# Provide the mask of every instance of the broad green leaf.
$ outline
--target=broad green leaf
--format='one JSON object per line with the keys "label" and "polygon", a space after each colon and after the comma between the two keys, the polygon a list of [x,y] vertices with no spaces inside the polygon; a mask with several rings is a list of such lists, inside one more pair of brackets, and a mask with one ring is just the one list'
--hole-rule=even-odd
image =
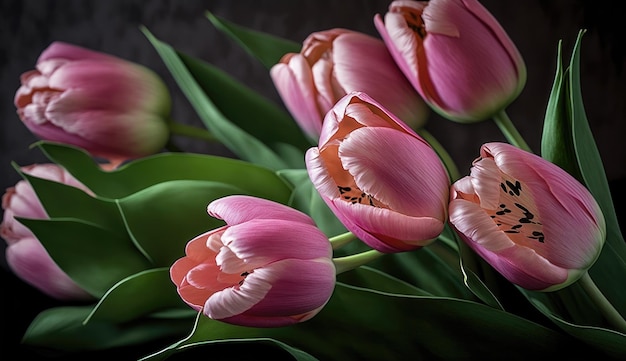
{"label": "broad green leaf", "polygon": [[154,312],[174,308],[190,309],[182,300],[177,293],[175,286],[170,279],[168,266],[146,270],[130,276],[120,281],[111,288],[107,292],[84,320],[84,324],[95,322],[124,323],[150,314]]}
{"label": "broad green leaf", "polygon": [[541,312],[549,318],[562,329],[576,338],[580,340],[579,342],[588,344],[595,347],[603,352],[598,352],[598,357],[604,354],[608,357],[619,359],[624,359],[626,356],[626,335],[604,328],[576,324],[566,321],[561,317],[553,312],[549,306],[544,303],[546,299],[543,299],[536,294],[529,294],[529,299],[537,308]]}
{"label": "broad green leaf", "polygon": [[[254,338],[250,339],[238,339],[219,341],[212,341],[202,342],[182,348],[176,353],[168,357],[168,361],[200,359],[206,358],[206,354],[215,355],[227,355],[226,358],[234,360],[281,360],[312,361],[317,361],[318,359],[305,352],[278,341],[272,339],[260,338]],[[139,361],[147,359],[143,358]]]}
{"label": "broad green leaf", "polygon": [[202,180],[226,183],[243,189],[260,197],[270,199],[284,204],[288,202],[292,191],[290,186],[270,169],[247,162],[230,158],[190,153],[162,153],[132,161],[113,171],[104,171],[81,149],[65,145],[46,142],[39,142],[39,147],[49,159],[64,167],[73,175],[95,193],[102,197],[114,199],[122,198],[153,185],[170,180]]}
{"label": "broad green leaf", "polygon": [[124,224],[117,207],[113,201],[95,198],[91,196],[79,189],[65,184],[36,177],[23,173],[21,174],[31,185],[35,191],[47,214],[51,218],[67,218],[78,219],[95,224],[105,229],[123,236],[127,234]]}
{"label": "broad green leaf", "polygon": [[111,287],[121,279],[150,267],[150,263],[133,244],[131,240],[87,222],[73,219],[63,219],[59,218],[51,220],[28,219],[20,218],[19,221],[26,225],[36,236],[46,249],[54,261],[76,282],[84,289],[96,297],[100,297]]}
{"label": "broad green leaf", "polygon": [[76,306],[51,308],[43,311],[31,322],[23,338],[23,344],[34,345],[56,350],[72,351],[105,350],[117,347],[142,344],[152,341],[184,336],[193,325],[193,319],[143,319],[139,321],[120,324],[102,321],[94,321],[83,325],[83,320],[91,313],[92,306]]}
{"label": "broad green leaf", "polygon": [[[209,341],[224,341],[232,339],[271,338],[288,344],[321,359],[330,360],[449,360],[457,359],[506,360],[527,360],[539,354],[543,357],[576,358],[603,354],[563,334],[511,314],[481,304],[457,299],[393,294],[365,289],[338,283],[331,299],[321,312],[311,320],[289,327],[263,329],[230,325],[201,316],[191,335],[143,360],[162,360],[184,348]],[[335,336],[329,338],[330,329]]]}
{"label": "broad green leaf", "polygon": [[246,194],[246,191],[232,185],[218,182],[194,180],[175,180],[160,183],[144,189],[118,201],[119,207],[131,235],[137,245],[153,263],[157,267],[169,267],[177,259],[184,256],[185,245],[193,238],[200,234],[222,226],[224,222],[208,215],[206,206],[215,199],[234,194]]}
{"label": "broad green leaf", "polygon": [[229,36],[238,43],[250,54],[255,57],[268,69],[277,64],[282,56],[288,53],[296,53],[300,52],[301,44],[259,31],[252,30],[225,20],[207,11],[206,15],[215,27]]}
{"label": "broad green leaf", "polygon": [[205,93],[198,82],[182,60],[180,55],[169,45],[159,40],[150,33],[146,28],[142,28],[144,34],[155,48],[183,92],[208,129],[212,133],[227,147],[240,158],[274,170],[288,168],[289,166],[277,153],[262,142],[233,123],[223,114]]}

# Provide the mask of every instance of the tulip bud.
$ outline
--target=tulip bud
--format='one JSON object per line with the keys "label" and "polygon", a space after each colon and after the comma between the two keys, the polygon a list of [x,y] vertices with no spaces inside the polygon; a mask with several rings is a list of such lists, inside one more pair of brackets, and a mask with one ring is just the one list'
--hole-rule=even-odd
{"label": "tulip bud", "polygon": [[[3,219],[0,225],[0,236],[7,242],[6,255],[8,266],[20,278],[53,298],[70,300],[75,299],[88,299],[92,297],[73,281],[53,260],[32,232],[14,218],[47,219],[48,216],[31,185],[27,181],[21,180],[14,187],[8,188],[2,199],[2,207],[4,211]],[[29,175],[62,183],[89,192],[87,188],[73,177],[64,169],[54,164],[41,164],[22,167],[21,171]]]}
{"label": "tulip bud", "polygon": [[442,116],[455,121],[468,123],[488,119],[508,106],[521,93],[526,81],[526,70],[524,62],[516,47],[496,19],[477,0],[433,0],[429,1],[393,1],[383,19],[378,13],[373,21],[397,64],[428,104]]}
{"label": "tulip bud", "polygon": [[288,53],[272,68],[270,73],[276,88],[288,109],[305,133],[317,141],[320,133],[324,116],[342,96],[353,91],[363,91],[378,101],[397,116],[416,130],[423,125],[428,115],[428,107],[415,91],[394,62],[383,41],[365,34],[344,29],[333,29],[313,33],[304,40],[301,53]]}
{"label": "tulip bud", "polygon": [[155,153],[167,143],[169,132],[166,121],[170,115],[171,101],[167,88],[160,78],[150,70],[140,65],[118,58],[61,42],[53,42],[39,57],[35,69],[21,75],[21,86],[16,93],[14,101],[19,116],[28,129],[39,138],[73,145],[84,149],[94,156],[104,158],[115,164],[131,159]]}
{"label": "tulip bud", "polygon": [[593,264],[601,251],[606,235],[605,221],[598,204],[588,190],[572,176],[554,164],[536,155],[505,143],[488,143],[481,146],[480,157],[474,161],[470,174],[454,183],[451,188],[451,201],[449,205],[450,222],[465,242],[509,281],[529,290],[551,291],[560,289],[578,280]]}
{"label": "tulip bud", "polygon": [[239,195],[234,195],[215,200],[208,205],[209,214],[226,222],[225,226],[202,234],[191,240],[186,247],[186,256],[176,261],[170,269],[171,279],[176,286],[180,296],[189,306],[211,318],[233,324],[255,327],[276,327],[289,325],[308,320],[318,313],[328,301],[334,289],[335,273],[330,243],[324,233],[316,227],[310,217],[290,207],[264,199]]}
{"label": "tulip bud", "polygon": [[437,154],[428,143],[373,99],[364,93],[357,92],[345,95],[326,116],[318,145],[308,150],[305,156],[306,164],[310,179],[321,196],[345,227],[370,247],[385,253],[408,251],[428,245],[442,233],[447,216],[447,207],[450,183],[446,170]]}

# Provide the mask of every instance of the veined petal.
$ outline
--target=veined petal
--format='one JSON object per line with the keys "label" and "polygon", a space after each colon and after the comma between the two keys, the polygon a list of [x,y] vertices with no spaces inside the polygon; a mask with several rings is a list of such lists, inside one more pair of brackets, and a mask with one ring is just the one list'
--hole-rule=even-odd
{"label": "veined petal", "polygon": [[241,195],[235,195],[220,198],[211,202],[207,208],[207,212],[213,217],[224,220],[229,225],[234,225],[246,222],[255,219],[273,219],[288,220],[305,224],[314,225],[313,219],[304,213],[285,205],[265,199],[251,196]]}
{"label": "veined petal", "polygon": [[248,310],[257,303],[264,298],[272,287],[272,284],[260,277],[254,277],[252,272],[240,286],[226,288],[213,294],[206,300],[203,312],[209,317],[213,319],[221,319],[238,315]]}
{"label": "veined petal", "polygon": [[431,148],[412,136],[389,128],[367,128],[356,129],[339,145],[339,156],[343,165],[353,176],[359,188],[398,212],[413,216],[421,216],[425,214],[441,219],[445,219],[449,189],[449,182],[447,174],[435,152]]}
{"label": "veined petal", "polygon": [[[274,220],[254,219],[241,224],[229,227],[222,236],[222,241],[237,257],[248,265],[251,270],[284,258],[308,259],[332,256],[332,250],[328,239],[323,232],[314,226],[286,220]],[[222,263],[222,267],[228,266]],[[299,245],[294,248],[294,244]]]}
{"label": "veined petal", "polygon": [[496,252],[511,247],[515,245],[510,238],[505,235],[496,225],[494,221],[489,216],[480,206],[475,203],[461,199],[455,199],[450,201],[449,208],[449,217],[450,221],[459,232],[466,236],[469,241],[492,252]]}
{"label": "veined petal", "polygon": [[335,198],[341,196],[338,190],[338,186],[331,176],[322,159],[319,152],[319,148],[315,147],[311,147],[305,154],[305,161],[310,180],[315,186],[317,190],[323,198]]}
{"label": "veined petal", "polygon": [[323,115],[315,102],[317,95],[310,66],[304,57],[299,54],[289,54],[288,56],[275,65],[270,69],[270,74],[276,88],[288,109],[303,130],[308,134],[316,138],[321,133]]}
{"label": "veined petal", "polygon": [[354,204],[335,199],[332,204],[338,218],[360,239],[371,247],[385,253],[404,251],[426,246],[434,241],[443,231],[444,221],[427,215],[421,216],[412,216],[396,212],[392,210],[360,204]]}

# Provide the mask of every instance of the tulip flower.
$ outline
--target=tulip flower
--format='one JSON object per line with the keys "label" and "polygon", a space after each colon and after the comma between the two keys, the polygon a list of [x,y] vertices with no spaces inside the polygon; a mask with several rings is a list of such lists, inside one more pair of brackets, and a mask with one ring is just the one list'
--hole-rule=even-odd
{"label": "tulip flower", "polygon": [[289,53],[283,56],[279,63],[273,66],[270,73],[276,88],[288,109],[304,132],[316,141],[320,134],[324,116],[342,96],[353,91],[363,91],[378,101],[415,130],[423,125],[428,114],[429,108],[415,91],[394,62],[383,41],[363,33],[337,28],[313,33],[304,40],[301,53]]}
{"label": "tulip flower", "polygon": [[264,199],[240,195],[234,195],[215,200],[208,205],[209,215],[227,222],[225,226],[202,234],[189,241],[186,247],[186,256],[176,261],[171,267],[170,274],[180,296],[189,306],[211,318],[233,324],[257,327],[279,327],[305,321],[317,314],[327,302],[334,290],[335,273],[330,242],[321,230],[317,228],[310,217],[290,207]]}
{"label": "tulip flower", "polygon": [[[14,187],[8,188],[2,198],[3,218],[0,224],[0,236],[7,242],[6,255],[7,263],[11,270],[20,278],[49,296],[59,299],[70,300],[90,299],[92,297],[71,279],[53,260],[32,232],[15,218],[45,219],[49,218],[31,185],[25,180],[21,180]],[[88,189],[65,170],[55,164],[36,164],[20,168],[21,171],[29,175],[69,185],[89,193]]]}
{"label": "tulip flower", "polygon": [[520,53],[505,31],[493,16],[477,0],[444,0],[418,1],[392,1],[384,18],[378,13],[374,19],[375,25],[398,65],[414,87],[434,110],[446,118],[461,122],[473,122],[487,119],[501,111],[519,95],[526,83],[526,68]]}
{"label": "tulip flower", "polygon": [[55,42],[42,52],[37,61],[36,68],[21,75],[21,86],[15,94],[14,102],[19,116],[28,129],[41,139],[65,143],[83,148],[94,156],[106,159],[114,164],[160,151],[168,140],[169,132],[166,121],[170,115],[171,101],[166,86],[154,72],[142,66],[116,57],[60,42]]}
{"label": "tulip flower", "polygon": [[306,165],[311,181],[326,203],[346,228],[371,247],[383,253],[402,252],[426,246],[439,236],[446,222],[450,180],[445,168],[436,153],[427,142],[372,98],[360,91],[345,95],[326,116],[318,147],[309,148],[305,156]]}
{"label": "tulip flower", "polygon": [[511,282],[529,290],[553,291],[562,288],[578,280],[593,264],[599,255],[606,236],[606,227],[602,212],[590,192],[572,176],[554,164],[536,155],[505,143],[487,143],[481,147],[480,156],[473,164],[470,174],[454,183],[451,188],[451,200],[449,206],[450,222],[468,245]]}

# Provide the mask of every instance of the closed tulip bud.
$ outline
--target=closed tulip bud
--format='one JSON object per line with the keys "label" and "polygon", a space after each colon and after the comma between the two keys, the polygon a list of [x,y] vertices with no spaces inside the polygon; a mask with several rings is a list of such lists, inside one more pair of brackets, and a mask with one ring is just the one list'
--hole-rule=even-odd
{"label": "closed tulip bud", "polygon": [[433,109],[446,118],[461,122],[475,122],[490,118],[511,103],[521,93],[526,81],[526,70],[524,62],[515,45],[495,18],[477,0],[450,0],[408,1],[392,1],[383,19],[378,13],[373,21],[397,63],[411,83]]}
{"label": "closed tulip bud", "polygon": [[[49,218],[31,185],[26,180],[21,180],[15,186],[8,189],[2,198],[3,218],[0,224],[0,236],[7,242],[6,257],[8,265],[13,272],[23,280],[53,298],[68,300],[88,299],[92,297],[72,280],[53,260],[33,233],[15,218],[44,219]],[[20,168],[22,172],[37,177],[66,184],[88,192],[87,188],[73,177],[64,169],[54,164],[38,164]]]}
{"label": "closed tulip bud", "polygon": [[326,116],[318,147],[309,148],[305,156],[307,169],[311,180],[320,195],[347,229],[372,248],[385,253],[408,251],[428,245],[442,233],[447,217],[447,208],[450,182],[446,170],[436,153],[428,143],[381,105],[366,94],[355,92],[343,97]]}
{"label": "closed tulip bud", "polygon": [[267,200],[248,196],[234,195],[215,200],[208,205],[209,214],[226,222],[225,226],[202,234],[191,240],[186,247],[186,256],[178,260],[171,266],[170,274],[180,296],[189,306],[211,318],[233,324],[256,327],[274,327],[290,325],[308,320],[318,313],[328,301],[334,289],[335,281],[335,267],[332,261],[332,251],[329,240],[307,215],[287,206]]}
{"label": "closed tulip bud", "polygon": [[104,158],[115,164],[131,159],[155,153],[161,150],[170,136],[166,121],[170,117],[171,100],[166,86],[154,72],[140,65],[116,57],[60,42],[53,42],[38,58],[36,68],[23,74],[21,78],[21,86],[16,93],[14,101],[19,116],[28,129],[40,139],[64,143],[83,148],[94,156]]}
{"label": "closed tulip bud", "polygon": [[598,257],[605,240],[606,232],[605,220],[597,202],[586,188],[568,173],[554,164],[538,156],[505,143],[488,143],[481,146],[480,157],[473,164],[470,175],[455,182],[451,188],[451,200],[449,206],[450,222],[465,242],[509,281],[529,290],[550,291],[562,288],[578,280],[593,264]]}
{"label": "closed tulip bud", "polygon": [[316,140],[319,136],[324,116],[342,96],[353,91],[363,91],[375,99],[413,128],[419,128],[425,123],[429,108],[415,91],[394,62],[383,41],[365,34],[344,29],[333,29],[313,33],[304,40],[301,53],[288,53],[272,68],[270,73],[276,88],[288,109],[305,133]]}

